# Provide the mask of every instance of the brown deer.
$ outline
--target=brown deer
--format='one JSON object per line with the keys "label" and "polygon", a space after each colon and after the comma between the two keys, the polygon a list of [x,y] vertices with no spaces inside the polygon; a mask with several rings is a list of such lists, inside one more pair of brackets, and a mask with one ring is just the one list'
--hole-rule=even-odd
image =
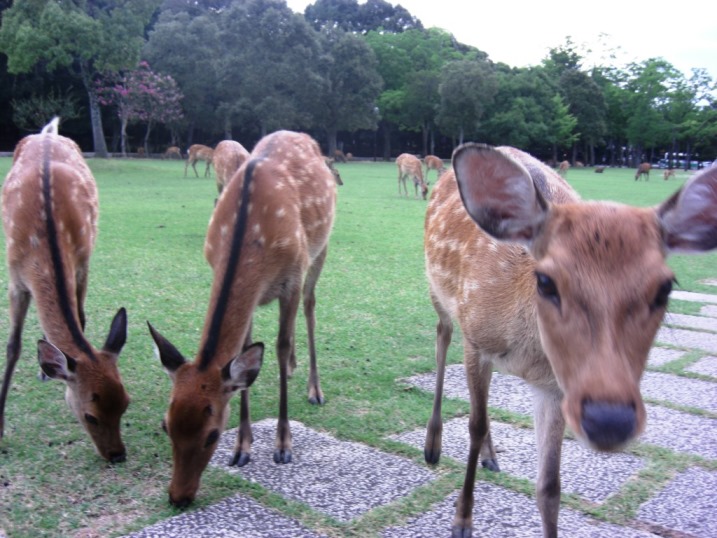
{"label": "brown deer", "polygon": [[441,450],[442,425],[440,411],[447,350],[456,319],[463,333],[464,360],[471,399],[469,426],[470,448],[464,484],[458,500],[453,525],[453,536],[471,536],[474,482],[479,454],[484,468],[499,470],[490,434],[487,400],[492,368],[521,377],[533,387],[538,460],[537,500],[545,537],[556,537],[560,495],[560,453],[566,422],[579,440],[598,451],[616,451],[640,433],[645,426],[645,408],[638,388],[653,339],[662,321],[675,276],[664,260],[669,251],[696,252],[717,248],[717,169],[698,175],[664,203],[654,208],[638,208],[607,202],[583,202],[561,177],[527,154],[513,148],[466,144],[453,153],[453,172],[442,176],[430,197],[425,224],[425,255],[431,298],[438,315],[436,351],[437,377],[433,414],[428,424],[424,453],[427,463],[438,463]]}
{"label": "brown deer", "polygon": [[169,146],[165,151],[163,155],[163,158],[167,159],[169,158],[173,158],[182,159],[182,156],[180,148],[176,146]]}
{"label": "brown deer", "polygon": [[420,185],[422,198],[427,200],[428,186],[423,177],[423,169],[420,159],[410,154],[404,153],[397,157],[396,162],[398,169],[398,187],[399,195],[401,195],[401,186],[403,186],[403,192],[408,197],[408,191],[406,185],[406,178],[411,177],[413,181],[415,192],[415,197],[418,197],[418,190]]}
{"label": "brown deer", "polygon": [[348,159],[347,158],[347,157],[341,149],[335,149],[333,159],[337,162],[346,163]]}
{"label": "brown deer", "polygon": [[199,177],[196,168],[196,163],[201,160],[206,162],[205,177],[210,177],[210,168],[212,164],[214,150],[207,146],[199,144],[194,144],[189,147],[187,160],[185,164],[185,169],[184,176],[187,177],[187,169],[190,164],[195,172],[196,177]]}
{"label": "brown deer", "polygon": [[649,175],[651,168],[650,163],[644,162],[639,165],[636,172],[635,177],[636,182],[640,177],[644,175],[646,181],[649,181]]}
{"label": "brown deer", "polygon": [[558,164],[558,172],[562,177],[566,177],[567,175],[568,170],[570,167],[570,163],[566,160],[563,161]]}
{"label": "brown deer", "polygon": [[437,179],[442,175],[446,168],[442,159],[434,155],[427,155],[424,159],[424,164],[426,168],[426,174],[425,172],[426,181],[428,178],[428,174],[431,170],[435,170],[437,173]]}
{"label": "brown deer", "polygon": [[238,142],[231,140],[225,140],[218,143],[214,150],[212,162],[215,168],[216,182],[219,195],[233,176],[249,156],[249,152]]}
{"label": "brown deer", "polygon": [[596,166],[594,170],[595,173],[602,174],[604,171],[606,167],[604,166]]}
{"label": "brown deer", "polygon": [[302,295],[307,326],[310,363],[308,386],[309,403],[320,404],[324,402],[316,365],[315,328],[315,287],[325,260],[335,212],[336,183],[321,154],[318,144],[308,135],[282,131],[263,137],[219,198],[210,223],[205,244],[205,255],[214,272],[209,305],[197,357],[191,364],[150,325],[150,329],[162,362],[173,382],[170,404],[164,423],[173,448],[173,472],[169,490],[170,504],[185,507],[195,498],[202,473],[215,449],[228,417],[230,396],[242,390],[240,424],[232,464],[242,466],[249,462],[252,439],[247,388],[257,376],[261,365],[263,345],[250,345],[252,317],[257,306],[279,299],[279,331],[276,345],[280,380],[279,414],[274,459],[275,463],[289,463],[292,458],[292,440],[288,416],[287,380],[296,366],[294,339],[296,318]]}
{"label": "brown deer", "polygon": [[663,173],[663,178],[666,182],[670,177],[676,177],[674,169],[665,169]]}
{"label": "brown deer", "polygon": [[43,374],[66,383],[65,399],[70,408],[90,436],[99,455],[112,463],[125,461],[126,451],[120,435],[120,419],[130,403],[117,367],[118,356],[126,340],[127,316],[123,307],[115,315],[104,348],[97,350],[84,337],[85,315],[84,310],[90,258],[97,234],[98,202],[95,181],[78,147],[73,141],[58,134],[57,117],[37,135],[26,136],[18,144],[2,192],[2,208],[9,274],[9,301],[10,335],[7,347],[7,359],[0,398],[0,439],[4,431],[4,411],[13,372],[20,355],[24,322],[32,297],[36,301],[38,317],[45,337],[38,342],[38,358]]}

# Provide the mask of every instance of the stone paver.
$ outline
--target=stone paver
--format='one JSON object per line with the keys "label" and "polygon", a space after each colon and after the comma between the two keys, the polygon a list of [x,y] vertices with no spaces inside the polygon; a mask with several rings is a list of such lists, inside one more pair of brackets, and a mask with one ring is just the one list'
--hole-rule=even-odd
{"label": "stone paver", "polygon": [[307,505],[315,510],[341,521],[345,522],[364,514],[370,510],[396,500],[434,479],[435,473],[426,467],[417,465],[407,459],[383,452],[359,443],[338,440],[328,435],[314,431],[297,422],[290,421],[293,443],[292,463],[278,466],[273,460],[276,426],[276,419],[267,419],[253,424],[252,462],[243,467],[229,467],[227,463],[233,452],[236,436],[236,428],[224,433],[210,464],[257,483],[270,490]]}
{"label": "stone paver", "polygon": [[688,315],[673,313],[668,312],[665,316],[663,323],[672,326],[685,327],[707,331],[717,332],[717,320],[711,317]]}
{"label": "stone paver", "polygon": [[659,367],[685,356],[685,352],[681,350],[677,350],[668,348],[664,348],[655,346],[651,350],[648,357],[648,367]]}
{"label": "stone paver", "polygon": [[680,406],[697,408],[717,413],[717,384],[709,381],[698,380],[669,374],[654,372],[646,372],[643,376],[640,387],[643,397],[675,404]]}
{"label": "stone paver", "polygon": [[700,310],[700,314],[705,316],[716,317],[717,317],[717,305],[706,305],[708,306],[703,306]]}
{"label": "stone paver", "polygon": [[645,431],[639,439],[640,442],[654,445],[671,450],[675,452],[688,454],[713,460],[717,460],[717,419],[708,418],[694,415],[655,405],[647,405],[647,426]]}
{"label": "stone paver", "polygon": [[293,520],[263,506],[249,497],[238,495],[223,500],[218,503],[203,509],[179,515],[151,526],[129,535],[125,538],[295,538],[318,538],[325,535],[316,534]]}
{"label": "stone paver", "polygon": [[673,290],[670,295],[670,298],[680,300],[694,302],[706,303],[713,304],[717,304],[717,295],[690,292],[677,290]]}
{"label": "stone paver", "polygon": [[673,346],[701,350],[713,353],[717,353],[717,334],[675,328],[663,326],[658,331],[656,338],[656,342]]}
{"label": "stone paver", "polygon": [[656,524],[668,529],[673,529],[686,533],[691,536],[712,537],[717,536],[717,484],[717,472],[707,470],[700,468],[690,468],[670,482],[664,490],[641,506],[637,515],[640,520]]}
{"label": "stone paver", "polygon": [[[525,495],[488,483],[478,481],[475,488],[475,504],[473,514],[474,535],[486,538],[542,538],[542,533],[540,516],[534,499]],[[454,505],[459,494],[455,493],[432,507],[430,511],[410,520],[406,525],[386,528],[381,534],[381,538],[435,538],[449,535],[455,509]],[[655,534],[597,521],[566,507],[561,507],[558,522],[559,536],[567,538],[658,538]]]}
{"label": "stone paver", "polygon": [[[642,469],[645,464],[640,458],[623,453],[597,453],[572,440],[565,440],[563,444],[561,464],[562,493],[575,493],[593,502],[600,503],[614,493]],[[534,430],[491,421],[491,432],[501,472],[535,482],[537,481],[537,450]],[[460,417],[444,423],[442,443],[442,455],[452,458],[462,463],[466,463],[470,441],[467,417]],[[391,438],[423,450],[426,429],[421,429],[391,437]]]}
{"label": "stone paver", "polygon": [[707,356],[700,359],[690,366],[686,368],[686,371],[717,378],[717,356]]}

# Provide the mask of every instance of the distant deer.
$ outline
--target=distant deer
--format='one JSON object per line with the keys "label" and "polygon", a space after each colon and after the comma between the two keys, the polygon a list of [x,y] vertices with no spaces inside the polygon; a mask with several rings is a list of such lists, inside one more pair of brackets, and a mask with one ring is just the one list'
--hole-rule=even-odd
{"label": "distant deer", "polygon": [[655,334],[661,325],[675,277],[664,259],[668,252],[699,252],[717,248],[717,169],[703,172],[686,183],[682,189],[656,208],[639,208],[607,202],[582,202],[564,179],[532,157],[514,148],[466,144],[453,153],[453,171],[443,175],[434,189],[427,209],[424,244],[431,299],[438,315],[436,350],[437,375],[433,414],[428,424],[424,453],[427,463],[439,462],[442,432],[441,405],[446,355],[456,319],[463,333],[464,359],[471,401],[469,426],[470,448],[464,484],[456,505],[452,536],[471,536],[474,484],[479,454],[484,468],[499,470],[491,438],[487,405],[492,368],[521,377],[533,387],[538,460],[537,499],[545,537],[556,537],[560,495],[560,454],[566,422],[577,438],[596,451],[616,451],[638,435],[645,426],[645,411],[639,384]]}
{"label": "distant deer", "polygon": [[338,149],[337,149],[333,151],[335,152],[333,157],[334,161],[344,163],[348,162],[347,161],[347,157],[342,150]]}
{"label": "distant deer", "polygon": [[562,177],[566,177],[567,176],[567,172],[570,167],[570,163],[566,160],[560,162],[558,167],[558,171],[559,173]]}
{"label": "distant deer", "polygon": [[169,146],[165,151],[163,155],[163,158],[167,159],[169,158],[173,158],[182,159],[182,156],[180,148],[176,146]]}
{"label": "distant deer", "polygon": [[604,166],[596,166],[594,172],[597,173],[602,174],[604,171],[606,167]]}
{"label": "distant deer", "polygon": [[212,164],[213,156],[213,149],[207,146],[199,144],[194,144],[189,147],[187,160],[185,164],[185,170],[184,175],[186,178],[188,165],[191,165],[195,172],[196,177],[199,177],[196,168],[196,162],[201,160],[206,162],[205,177],[210,177],[210,168]]}
{"label": "distant deer", "polygon": [[276,348],[279,365],[279,414],[274,459],[275,463],[289,463],[292,458],[292,440],[288,416],[287,380],[296,366],[294,333],[297,313],[303,294],[304,313],[307,324],[310,365],[308,395],[310,404],[322,404],[324,397],[319,383],[314,336],[315,326],[315,287],[326,258],[328,242],[334,219],[337,186],[316,142],[309,135],[280,131],[262,138],[219,198],[209,225],[205,245],[205,255],[214,272],[208,311],[195,362],[187,362],[177,349],[149,325],[162,363],[172,379],[173,387],[164,425],[172,443],[173,471],[168,498],[174,506],[183,507],[192,502],[199,487],[201,475],[213,453],[227,421],[231,396],[241,390],[241,418],[232,464],[242,466],[249,462],[252,440],[247,389],[258,375],[262,360],[263,344],[252,345],[251,325],[255,308],[279,299],[279,328]]}
{"label": "distant deer", "polygon": [[218,193],[221,194],[223,190],[236,172],[247,159],[250,153],[238,142],[231,140],[225,140],[218,143],[214,151],[212,161],[215,168],[216,181]]}
{"label": "distant deer", "polygon": [[84,336],[85,319],[84,304],[86,296],[90,258],[97,234],[98,200],[95,182],[78,146],[71,140],[58,134],[58,121],[56,117],[40,134],[24,137],[15,148],[12,165],[2,189],[2,209],[9,274],[9,304],[10,334],[7,350],[7,359],[0,398],[0,439],[4,431],[4,411],[14,369],[21,353],[23,326],[30,302],[34,298],[44,338],[38,342],[38,360],[45,375],[66,383],[65,399],[71,410],[90,436],[99,455],[112,463],[125,461],[126,451],[120,435],[120,419],[130,403],[117,367],[118,356],[126,340],[127,316],[123,307],[115,315],[103,349],[95,349]]}
{"label": "distant deer", "polygon": [[446,169],[443,160],[438,157],[434,155],[427,155],[424,159],[424,163],[426,170],[425,177],[428,181],[428,174],[430,170],[436,170],[438,179]]}
{"label": "distant deer", "polygon": [[666,182],[670,177],[676,177],[674,169],[665,169],[663,173],[663,178]]}
{"label": "distant deer", "polygon": [[644,162],[639,165],[636,172],[635,177],[636,182],[640,177],[644,175],[646,181],[649,181],[649,175],[651,168],[650,163]]}
{"label": "distant deer", "polygon": [[414,185],[415,197],[418,197],[418,190],[420,185],[422,198],[427,200],[428,186],[423,177],[423,169],[420,159],[410,154],[405,153],[398,156],[396,162],[398,169],[398,186],[399,196],[401,193],[401,186],[403,186],[403,192],[408,197],[408,191],[406,185],[406,178],[411,177]]}

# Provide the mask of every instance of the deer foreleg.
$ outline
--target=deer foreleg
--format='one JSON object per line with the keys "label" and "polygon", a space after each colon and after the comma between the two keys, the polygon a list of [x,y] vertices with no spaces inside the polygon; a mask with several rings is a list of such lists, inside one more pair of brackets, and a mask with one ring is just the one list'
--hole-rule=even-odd
{"label": "deer foreleg", "polygon": [[538,458],[538,478],[536,486],[537,503],[541,516],[544,538],[556,538],[558,534],[557,529],[561,487],[560,480],[560,469],[561,451],[565,426],[565,421],[560,406],[562,395],[541,391],[534,389],[534,410]]}
{"label": "deer foreleg", "polygon": [[280,384],[279,413],[274,458],[275,463],[290,463],[292,456],[292,441],[290,427],[288,419],[288,370],[295,332],[295,324],[300,298],[300,287],[296,285],[290,285],[291,290],[289,297],[280,297],[279,333],[277,340],[277,355],[279,364]]}
{"label": "deer foreleg", "polygon": [[87,271],[88,264],[82,264],[76,275],[76,293],[78,316],[81,328],[84,333],[85,329],[86,319],[84,308],[84,305],[86,297],[88,277],[88,269]]}
{"label": "deer foreleg", "polygon": [[432,294],[433,303],[439,317],[439,321],[436,330],[436,340],[435,357],[437,368],[433,410],[427,426],[426,438],[424,445],[424,460],[430,464],[435,464],[439,463],[442,446],[442,422],[441,411],[447,350],[451,341],[453,329],[453,323],[449,315],[438,303]]}
{"label": "deer foreleg", "polygon": [[249,402],[249,389],[241,390],[240,417],[240,422],[237,434],[237,439],[233,456],[229,463],[230,466],[236,466],[241,467],[250,462],[251,454],[251,447],[253,440],[251,425]]}
{"label": "deer foreleg", "polygon": [[6,364],[0,396],[0,439],[4,434],[4,416],[6,400],[8,395],[13,373],[21,352],[22,340],[22,332],[31,297],[30,292],[19,289],[11,283],[9,295],[9,301],[10,319],[11,327],[9,340],[7,345]]}
{"label": "deer foreleg", "polygon": [[315,288],[326,258],[327,252],[327,246],[322,251],[314,261],[307,274],[304,286],[303,293],[304,312],[307,326],[308,341],[310,362],[310,369],[308,381],[308,403],[322,405],[325,400],[320,385],[318,372],[315,339],[315,306],[316,302],[315,295]]}
{"label": "deer foreleg", "polygon": [[474,503],[474,490],[478,459],[482,451],[482,445],[487,440],[489,431],[489,420],[487,412],[488,391],[492,373],[492,366],[490,362],[481,360],[480,354],[464,337],[464,346],[465,350],[464,359],[471,402],[471,408],[469,422],[470,445],[466,473],[462,490],[458,497],[451,535],[455,538],[469,538],[472,533],[472,514]]}

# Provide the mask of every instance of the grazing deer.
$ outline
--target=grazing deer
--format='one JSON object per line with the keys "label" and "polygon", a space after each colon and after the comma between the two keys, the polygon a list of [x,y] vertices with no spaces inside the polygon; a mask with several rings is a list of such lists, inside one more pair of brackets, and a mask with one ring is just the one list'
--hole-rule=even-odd
{"label": "grazing deer", "polygon": [[84,301],[86,296],[89,264],[97,233],[98,203],[95,181],[78,147],[73,141],[58,134],[59,119],[55,118],[40,134],[27,136],[19,142],[14,152],[13,163],[2,188],[2,208],[9,274],[10,335],[7,350],[7,359],[0,400],[0,439],[4,430],[4,410],[13,372],[20,355],[24,321],[32,298],[36,300],[38,317],[45,337],[38,342],[38,359],[44,375],[66,383],[65,401],[90,436],[100,456],[113,463],[125,461],[126,453],[120,432],[120,419],[130,403],[117,367],[118,356],[126,340],[127,318],[123,307],[115,316],[103,348],[98,350],[89,343],[83,333],[85,324]]}
{"label": "grazing deer", "polygon": [[674,169],[666,169],[663,173],[663,178],[666,182],[670,177],[676,177]]}
{"label": "grazing deer", "polygon": [[164,159],[173,158],[182,159],[182,156],[180,148],[176,146],[169,146],[165,151],[163,155]]}
{"label": "grazing deer", "polygon": [[567,160],[563,160],[565,161],[560,162],[558,168],[558,172],[562,177],[566,177],[567,175],[568,169],[570,168],[570,164]]}
{"label": "grazing deer", "polygon": [[403,184],[403,193],[408,196],[406,184],[406,178],[410,176],[413,181],[415,192],[415,197],[418,197],[418,190],[420,185],[422,198],[427,200],[428,186],[423,177],[423,171],[420,159],[410,154],[404,153],[397,157],[396,162],[398,169],[398,187],[399,195],[401,195],[401,187]]}
{"label": "grazing deer", "polygon": [[338,149],[335,149],[333,159],[337,162],[346,163],[347,161],[347,157],[342,150]]}
{"label": "grazing deer", "polygon": [[437,173],[437,179],[441,176],[445,170],[445,166],[443,160],[438,157],[434,155],[427,155],[424,159],[424,164],[426,168],[426,173],[425,175],[427,181],[428,177],[429,170],[435,170]]}
{"label": "grazing deer", "polygon": [[187,160],[185,164],[185,171],[184,176],[187,177],[187,169],[190,164],[195,172],[196,177],[199,177],[196,168],[196,162],[201,160],[206,162],[205,177],[210,177],[210,168],[212,164],[214,150],[207,146],[199,144],[194,144],[189,147]]}
{"label": "grazing deer", "polygon": [[602,174],[604,171],[606,167],[604,166],[597,166],[596,168],[595,166],[594,172],[597,173]]}
{"label": "grazing deer", "polygon": [[556,537],[560,495],[560,453],[566,423],[582,442],[599,451],[616,451],[644,430],[646,411],[638,388],[653,339],[662,321],[675,276],[664,260],[669,251],[696,252],[717,248],[717,169],[696,176],[664,203],[654,208],[638,208],[607,202],[583,202],[561,177],[527,154],[513,148],[466,144],[453,153],[453,173],[444,174],[435,187],[427,210],[424,247],[431,298],[438,315],[436,351],[437,377],[433,413],[428,425],[424,453],[427,463],[438,463],[441,450],[442,423],[440,413],[446,355],[455,319],[462,328],[465,364],[471,401],[469,425],[470,447],[465,481],[456,506],[452,536],[471,536],[474,482],[479,454],[485,467],[499,470],[490,436],[487,402],[492,367],[523,378],[533,387],[538,460],[537,500],[545,537]]}
{"label": "grazing deer", "polygon": [[645,176],[645,180],[649,182],[649,175],[651,168],[650,163],[644,162],[639,165],[636,172],[635,177],[636,182],[643,174]]}
{"label": "grazing deer", "polygon": [[197,357],[191,364],[150,325],[150,329],[162,362],[173,382],[170,404],[164,423],[173,448],[173,473],[169,490],[169,500],[174,506],[185,507],[195,498],[202,473],[215,449],[228,417],[230,396],[241,390],[241,414],[237,440],[231,465],[242,466],[249,462],[252,439],[247,388],[257,376],[261,365],[263,345],[250,346],[252,317],[256,307],[279,299],[279,329],[276,347],[280,381],[279,414],[274,459],[275,463],[289,463],[292,458],[292,440],[288,416],[287,380],[295,368],[295,322],[302,295],[307,326],[310,363],[308,394],[310,403],[323,404],[324,397],[319,384],[314,337],[315,323],[315,287],[325,260],[335,212],[336,183],[321,154],[318,144],[308,135],[283,131],[263,137],[219,198],[210,223],[205,244],[205,255],[214,272],[210,301]]}
{"label": "grazing deer", "polygon": [[214,150],[212,162],[215,168],[216,182],[219,195],[226,186],[235,173],[249,156],[249,152],[238,142],[231,140],[225,140],[218,143]]}

